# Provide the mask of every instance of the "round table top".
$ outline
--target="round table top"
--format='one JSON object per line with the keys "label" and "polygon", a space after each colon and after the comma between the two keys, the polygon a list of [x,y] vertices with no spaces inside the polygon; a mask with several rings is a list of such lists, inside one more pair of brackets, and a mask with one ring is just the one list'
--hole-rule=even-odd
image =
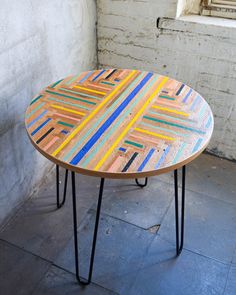
{"label": "round table top", "polygon": [[163,173],[179,168],[196,158],[206,147],[212,135],[214,122],[212,112],[206,101],[195,91],[186,85],[173,79],[150,72],[124,69],[105,69],[86,72],[60,80],[44,89],[31,102],[26,112],[25,119],[26,128],[31,141],[38,151],[55,163],[73,171],[88,175],[110,178],[133,178],[146,177]]}

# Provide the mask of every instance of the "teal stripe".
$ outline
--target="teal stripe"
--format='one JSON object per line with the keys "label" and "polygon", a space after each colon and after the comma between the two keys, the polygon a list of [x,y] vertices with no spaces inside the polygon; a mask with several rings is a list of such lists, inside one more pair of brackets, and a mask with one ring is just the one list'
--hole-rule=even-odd
{"label": "teal stripe", "polygon": [[203,116],[205,112],[207,106],[208,105],[204,104],[199,113],[199,120],[202,119]]}
{"label": "teal stripe", "polygon": [[104,81],[103,81],[100,83],[112,86],[115,86],[116,84]]}
{"label": "teal stripe", "polygon": [[79,98],[67,95],[52,91],[46,90],[46,92],[52,94],[63,97],[68,98],[79,101],[89,104],[93,105],[97,105],[95,104],[97,103],[93,102]]}
{"label": "teal stripe", "polygon": [[53,85],[49,87],[52,88],[53,88],[57,85],[62,81],[65,79],[62,79],[58,81],[53,84],[51,84]]}
{"label": "teal stripe", "polygon": [[90,128],[86,134],[81,138],[80,139],[70,151],[65,155],[63,159],[64,161],[68,161],[68,160],[72,155],[83,143],[89,136],[99,125],[109,113],[113,112],[112,111],[125,97],[132,88],[140,79],[140,82],[143,76],[144,78],[145,73],[142,73],[141,75],[136,78],[124,92],[107,110],[96,122],[96,124],[94,124],[92,128]]}
{"label": "teal stripe", "polygon": [[173,101],[175,100],[175,98],[164,95],[160,95],[159,98],[163,98]]}
{"label": "teal stripe", "polygon": [[69,90],[65,88],[60,88],[60,90],[71,93],[75,94],[80,95],[91,98],[98,100],[102,100],[102,98],[87,94],[78,92],[77,91]]}
{"label": "teal stripe", "polygon": [[127,144],[132,145],[136,147],[143,148],[144,146],[143,145],[136,142],[131,141],[129,140],[125,140],[124,143]]}
{"label": "teal stripe", "polygon": [[205,132],[189,127],[177,124],[170,122],[169,122],[162,120],[157,119],[152,117],[144,116],[143,118],[153,121],[161,123],[172,126],[187,130],[199,133],[200,134],[205,134]]}
{"label": "teal stripe", "polygon": [[28,118],[41,108],[45,103],[46,102],[44,102],[40,103],[36,108],[35,106],[35,110],[34,108],[30,113],[26,115],[26,118]]}
{"label": "teal stripe", "polygon": [[146,86],[143,90],[137,97],[134,101],[133,103],[120,118],[112,127],[103,139],[98,145],[96,145],[94,149],[83,162],[82,161],[81,167],[86,167],[88,163],[92,160],[95,155],[107,141],[112,135],[115,131],[117,129],[118,129],[121,124],[128,115],[132,112],[135,107],[143,97],[149,90],[157,81],[159,78],[160,77],[155,75],[155,77],[150,83],[150,84]]}
{"label": "teal stripe", "polygon": [[141,122],[142,125],[154,128],[160,130],[174,134],[178,136],[187,137],[190,135],[188,134],[186,134],[180,133],[170,129],[157,126],[144,122]]}
{"label": "teal stripe", "polygon": [[174,159],[172,163],[175,164],[179,159],[182,155],[185,148],[187,144],[186,142],[183,142]]}
{"label": "teal stripe", "polygon": [[49,97],[51,98],[48,98],[48,100],[54,101],[64,104],[74,106],[82,109],[89,110],[92,108],[85,107],[85,106],[74,103],[68,102],[61,100],[53,98]]}
{"label": "teal stripe", "polygon": [[33,104],[40,99],[43,95],[39,95],[39,96],[32,100],[30,104],[31,106]]}

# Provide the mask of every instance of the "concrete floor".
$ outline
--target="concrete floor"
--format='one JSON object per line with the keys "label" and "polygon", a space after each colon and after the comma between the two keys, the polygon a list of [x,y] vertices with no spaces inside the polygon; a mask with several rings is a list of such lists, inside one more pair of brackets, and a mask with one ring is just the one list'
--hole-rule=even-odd
{"label": "concrete floor", "polygon": [[[57,211],[55,207],[55,174],[49,175],[39,192],[26,202],[0,234],[0,293],[4,295],[11,294],[79,294],[98,295],[102,294],[157,295],[194,295],[213,294],[236,295],[236,163],[203,154],[187,167],[186,216],[186,231],[184,249],[180,257],[175,259],[174,205],[173,200],[173,174],[150,178],[148,186],[143,189],[138,188],[133,181],[107,180],[105,186],[92,284],[84,288],[77,284],[74,274],[74,260],[71,197],[69,193],[65,206]],[[99,179],[77,175],[78,197],[78,209],[81,268],[82,275],[86,275],[88,258],[94,221]]]}

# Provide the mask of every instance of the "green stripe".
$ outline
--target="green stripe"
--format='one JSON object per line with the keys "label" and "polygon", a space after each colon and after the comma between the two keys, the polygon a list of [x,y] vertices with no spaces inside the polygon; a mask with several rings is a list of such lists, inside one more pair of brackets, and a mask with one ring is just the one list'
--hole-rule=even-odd
{"label": "green stripe", "polygon": [[73,128],[74,126],[74,125],[61,121],[56,122],[61,125]]}
{"label": "green stripe", "polygon": [[72,78],[64,84],[68,85],[71,84],[73,82],[82,75],[81,74],[81,73],[77,75],[72,77]]}
{"label": "green stripe", "polygon": [[190,135],[188,134],[186,134],[180,133],[170,129],[161,127],[151,124],[145,122],[141,122],[142,125],[154,128],[160,130],[168,132],[174,134],[178,136],[187,137]]}
{"label": "green stripe", "polygon": [[41,98],[43,95],[39,95],[39,96],[32,100],[30,104],[31,105]]}
{"label": "green stripe", "polygon": [[169,122],[162,120],[157,119],[152,117],[147,116],[143,116],[143,118],[153,121],[161,123],[172,126],[187,130],[196,132],[200,134],[204,134],[206,133],[200,130],[195,129],[190,127],[184,126],[170,122]]}
{"label": "green stripe", "polygon": [[179,159],[182,154],[184,149],[187,144],[186,142],[183,142],[174,159],[172,163],[175,164]]}
{"label": "green stripe", "polygon": [[108,85],[115,86],[116,84],[109,82],[103,81],[100,83]]}
{"label": "green stripe", "polygon": [[138,80],[141,80],[144,76],[144,74],[142,74],[136,78],[130,85],[121,95],[107,110],[96,122],[96,124],[94,124],[92,128],[90,128],[86,134],[81,138],[80,139],[70,151],[65,156],[62,160],[67,161],[78,148],[82,146],[83,143],[89,136],[97,127],[109,113],[111,113],[113,110],[119,103],[129,92]]}
{"label": "green stripe", "polygon": [[158,80],[160,76],[155,76],[155,77],[150,83],[149,81],[150,84],[145,87],[137,97],[134,101],[133,103],[119,119],[112,127],[109,131],[104,137],[103,139],[94,149],[88,156],[81,165],[82,167],[86,167],[87,164],[92,160],[95,155],[109,139],[115,131],[115,130],[119,128],[119,127],[127,116],[129,116],[130,112],[132,112],[135,107],[143,97],[149,90]]}
{"label": "green stripe", "polygon": [[57,95],[63,97],[69,98],[75,100],[83,102],[94,105],[96,105],[96,103],[82,99],[67,95],[56,92],[51,91],[47,90],[46,91],[46,92],[52,94]]}
{"label": "green stripe", "polygon": [[102,100],[102,98],[87,94],[78,92],[77,91],[69,90],[65,88],[60,88],[60,90],[71,93],[75,94],[80,95],[91,98],[98,100]]}
{"label": "green stripe", "polygon": [[162,117],[170,119],[174,120],[172,119],[179,121],[190,124],[191,123],[195,123],[188,120],[180,118],[179,118],[172,116],[160,113],[159,113],[156,111],[151,111],[150,109],[149,113],[152,114],[156,115],[154,116]]}
{"label": "green stripe", "polygon": [[53,84],[51,84],[53,85],[49,87],[52,88],[53,88],[57,85],[62,81],[65,79],[62,79],[58,81]]}
{"label": "green stripe", "polygon": [[27,113],[26,118],[28,118],[41,108],[45,103],[46,102],[43,102],[41,103],[34,109],[28,114]]}
{"label": "green stripe", "polygon": [[54,101],[64,104],[74,106],[82,109],[89,110],[90,112],[90,108],[86,107],[85,106],[74,103],[67,102],[65,101],[53,98],[49,97],[51,98],[48,98],[48,100]]}
{"label": "green stripe", "polygon": [[175,98],[163,95],[160,95],[159,98],[163,98],[174,101],[175,99]]}
{"label": "green stripe", "polygon": [[141,148],[145,147],[143,145],[136,142],[131,141],[127,140],[125,140],[124,143],[127,144],[137,147]]}

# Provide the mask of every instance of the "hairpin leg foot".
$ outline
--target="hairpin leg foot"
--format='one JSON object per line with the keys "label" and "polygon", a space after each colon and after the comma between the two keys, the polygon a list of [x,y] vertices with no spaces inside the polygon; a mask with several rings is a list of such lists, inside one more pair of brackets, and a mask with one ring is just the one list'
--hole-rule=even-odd
{"label": "hairpin leg foot", "polygon": [[75,259],[75,263],[76,277],[79,283],[83,285],[86,285],[90,284],[92,276],[94,259],[96,246],[98,227],[99,223],[100,215],[102,200],[104,184],[104,178],[101,178],[97,208],[93,238],[90,260],[88,277],[86,280],[80,277],[79,266],[79,259],[78,246],[77,225],[77,219],[76,198],[75,177],[75,172],[71,172],[72,182],[72,191],[73,211],[73,215],[74,235],[74,239]]}
{"label": "hairpin leg foot", "polygon": [[147,186],[148,180],[147,176],[145,179],[145,183],[143,184],[139,183],[139,180],[137,179],[135,179],[136,184],[140,187],[143,188],[146,186]]}

